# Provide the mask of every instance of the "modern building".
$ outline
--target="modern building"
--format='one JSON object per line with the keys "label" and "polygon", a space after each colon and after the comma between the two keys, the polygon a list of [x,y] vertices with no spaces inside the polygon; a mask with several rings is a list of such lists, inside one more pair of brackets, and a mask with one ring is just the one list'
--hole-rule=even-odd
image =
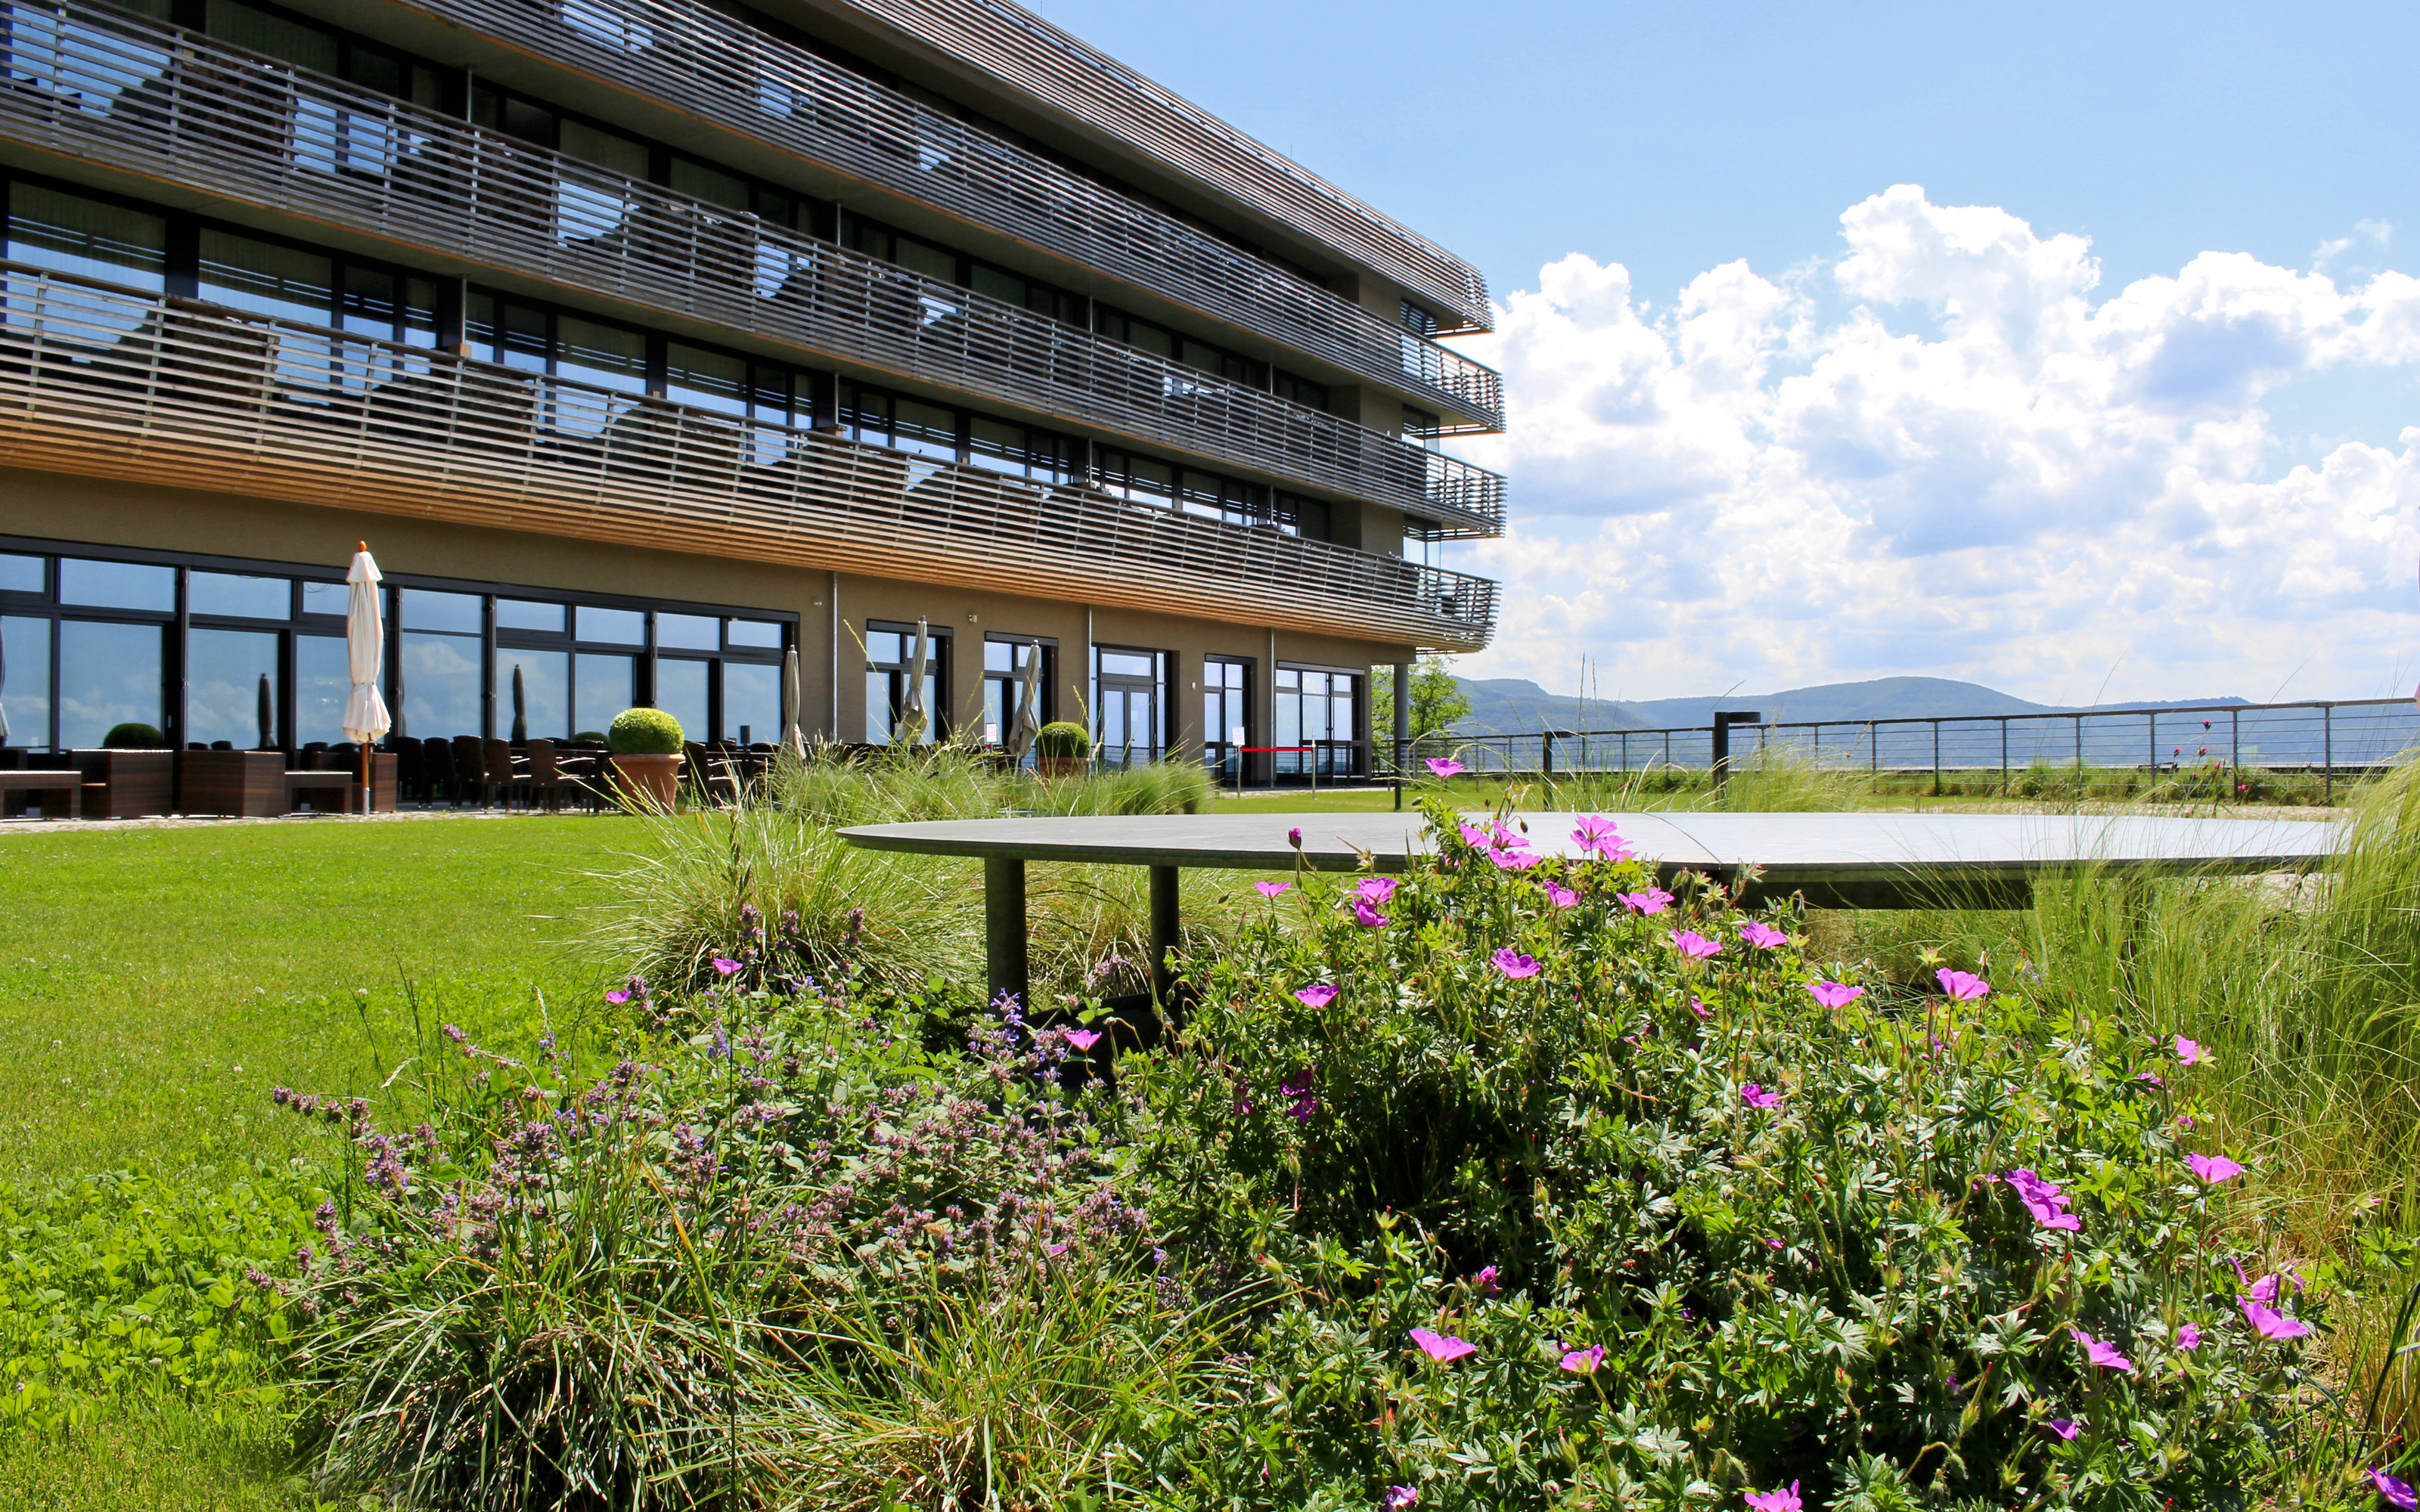
{"label": "modern building", "polygon": [[[1232,773],[1234,747],[1311,747],[1246,763],[1255,782],[1368,768],[1371,668],[1485,644],[1497,585],[1438,565],[1440,545],[1501,532],[1502,480],[1441,452],[1440,439],[1502,427],[1499,378],[1436,339],[1488,327],[1487,291],[1474,269],[1235,130],[1005,0],[8,0],[0,18],[5,315],[0,316],[0,632],[12,744],[78,748],[123,719],[158,724],[173,743],[256,742],[264,686],[278,746],[334,739],[347,687],[340,574],[360,539],[388,572],[391,702],[411,735],[503,734],[517,671],[531,735],[585,733],[634,702],[670,709],[695,738],[773,741],[790,720],[842,742],[887,742],[905,699],[917,624],[931,634],[927,702],[940,733],[1006,729],[1022,657],[1040,656],[1045,717],[1088,719],[1111,761],[1199,751]],[[782,668],[791,648],[803,663],[796,710]]]}

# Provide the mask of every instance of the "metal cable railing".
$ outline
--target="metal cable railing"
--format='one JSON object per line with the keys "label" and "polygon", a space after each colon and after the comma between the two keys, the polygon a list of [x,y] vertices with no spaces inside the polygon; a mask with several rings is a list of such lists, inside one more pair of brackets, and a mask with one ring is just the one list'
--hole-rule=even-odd
{"label": "metal cable railing", "polygon": [[1209,114],[1017,6],[995,0],[848,0],[856,8],[1022,92],[1042,98],[1163,163],[1187,173],[1402,284],[1405,289],[1441,302],[1470,330],[1493,329],[1485,282],[1476,269]]}
{"label": "metal cable railing", "polygon": [[623,89],[1048,251],[1220,321],[1315,356],[1485,431],[1503,428],[1501,380],[1497,372],[1088,177],[692,0],[414,0],[413,9],[500,39]]}
{"label": "metal cable railing", "polygon": [[[2084,795],[2111,790],[2226,799],[2270,796],[2287,779],[2304,779],[2323,802],[2343,783],[2375,776],[2420,747],[2420,706],[2407,699],[2115,708],[2009,715],[1734,724],[1729,730],[1729,759],[1734,771],[1775,761],[1893,779],[1926,778],[1936,791],[1981,786],[2012,795]],[[1481,773],[1560,775],[1709,769],[1714,762],[1714,731],[1705,727],[1435,735],[1421,738],[1409,752],[1415,773],[1421,759],[1450,757]]]}
{"label": "metal cable railing", "polygon": [[1493,626],[1496,584],[1386,556],[1126,502],[1094,488],[1032,484],[961,464],[942,464],[795,427],[737,420],[668,402],[187,301],[151,298],[16,262],[0,262],[0,464],[641,546],[1463,650],[1482,647]]}
{"label": "metal cable railing", "polygon": [[1287,482],[1377,501],[1441,523],[1447,535],[1501,533],[1503,479],[1404,441],[851,251],[183,31],[115,12],[69,4],[11,8],[7,47],[11,88],[0,89],[0,134],[108,166],[161,177],[461,260],[692,317],[886,375],[915,378]]}

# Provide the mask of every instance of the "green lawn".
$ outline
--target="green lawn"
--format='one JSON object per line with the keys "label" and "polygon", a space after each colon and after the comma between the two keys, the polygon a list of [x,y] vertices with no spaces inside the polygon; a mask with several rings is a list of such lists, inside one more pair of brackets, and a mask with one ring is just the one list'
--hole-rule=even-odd
{"label": "green lawn", "polygon": [[346,1092],[372,1084],[410,1052],[414,1031],[405,983],[420,995],[422,1019],[535,1020],[540,992],[558,1019],[595,1001],[596,967],[571,963],[562,948],[590,886],[578,875],[641,840],[638,824],[616,817],[517,817],[358,824],[328,822],[109,831],[69,827],[0,837],[0,1180],[282,1149],[289,1134],[265,1098],[271,1086]]}

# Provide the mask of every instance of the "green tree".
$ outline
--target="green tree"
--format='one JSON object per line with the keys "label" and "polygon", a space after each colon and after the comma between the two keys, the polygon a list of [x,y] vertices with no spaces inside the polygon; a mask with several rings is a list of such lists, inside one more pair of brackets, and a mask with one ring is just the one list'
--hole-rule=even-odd
{"label": "green tree", "polygon": [[[1469,698],[1463,694],[1445,658],[1432,656],[1419,661],[1410,684],[1410,730],[1414,739],[1448,732],[1453,723],[1470,713]],[[1393,668],[1384,665],[1373,670],[1373,731],[1381,742],[1393,737]]]}

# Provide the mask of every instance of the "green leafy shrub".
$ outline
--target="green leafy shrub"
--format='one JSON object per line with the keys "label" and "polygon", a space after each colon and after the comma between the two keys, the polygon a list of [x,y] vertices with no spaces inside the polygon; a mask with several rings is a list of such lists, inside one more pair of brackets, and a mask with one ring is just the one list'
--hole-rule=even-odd
{"label": "green leafy shrub", "polygon": [[166,743],[164,734],[154,726],[138,722],[122,722],[112,727],[103,737],[102,746],[107,748],[123,748],[145,749],[163,748]]}
{"label": "green leafy shrub", "polygon": [[1081,725],[1066,721],[1054,721],[1042,726],[1036,734],[1033,748],[1038,758],[1059,760],[1081,759],[1090,754],[1092,744],[1089,734]]}
{"label": "green leafy shrub", "polygon": [[583,743],[607,744],[607,736],[603,732],[592,731],[582,731],[573,735],[573,741]]}
{"label": "green leafy shrub", "polygon": [[677,720],[662,709],[636,707],[624,711],[611,722],[605,737],[613,754],[658,755],[677,753],[682,749],[683,733]]}
{"label": "green leafy shrub", "polygon": [[0,1191],[0,1429],[45,1430],[89,1426],[109,1404],[194,1399],[209,1404],[238,1391],[274,1401],[275,1336],[286,1325],[263,1280],[289,1270],[295,1248],[312,1238],[306,1216],[318,1195],[289,1173],[263,1167],[240,1173],[185,1171],[173,1180],[107,1173],[39,1188]]}

